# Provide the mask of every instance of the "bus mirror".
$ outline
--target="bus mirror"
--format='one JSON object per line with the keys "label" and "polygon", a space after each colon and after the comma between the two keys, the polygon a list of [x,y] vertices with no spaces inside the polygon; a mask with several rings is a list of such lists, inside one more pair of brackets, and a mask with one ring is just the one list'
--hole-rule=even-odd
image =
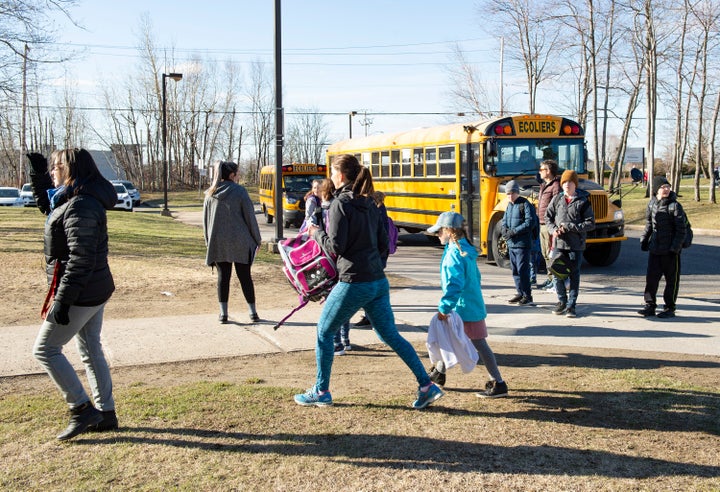
{"label": "bus mirror", "polygon": [[487,150],[487,157],[497,157],[497,143],[496,139],[492,138],[488,143]]}
{"label": "bus mirror", "polygon": [[484,167],[486,173],[490,176],[495,176],[497,171],[497,167],[493,159],[485,162]]}

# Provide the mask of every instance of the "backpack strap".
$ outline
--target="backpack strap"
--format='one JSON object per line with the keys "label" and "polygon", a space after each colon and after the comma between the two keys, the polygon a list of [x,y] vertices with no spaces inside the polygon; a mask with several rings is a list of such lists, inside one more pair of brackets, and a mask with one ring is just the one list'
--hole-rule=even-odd
{"label": "backpack strap", "polygon": [[300,305],[296,307],[276,324],[273,328],[273,330],[276,330],[281,326],[295,313],[304,307],[308,304],[309,300],[304,298],[300,297],[301,301]]}

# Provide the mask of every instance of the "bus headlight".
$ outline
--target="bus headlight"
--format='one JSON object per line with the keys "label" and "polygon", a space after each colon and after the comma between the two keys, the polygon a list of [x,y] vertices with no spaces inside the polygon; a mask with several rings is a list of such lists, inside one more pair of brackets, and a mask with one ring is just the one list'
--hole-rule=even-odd
{"label": "bus headlight", "polygon": [[299,200],[299,199],[294,197],[288,196],[286,198],[287,203],[290,204],[296,204]]}
{"label": "bus headlight", "polygon": [[622,210],[616,210],[614,213],[614,221],[618,222],[623,221],[624,221],[624,214]]}

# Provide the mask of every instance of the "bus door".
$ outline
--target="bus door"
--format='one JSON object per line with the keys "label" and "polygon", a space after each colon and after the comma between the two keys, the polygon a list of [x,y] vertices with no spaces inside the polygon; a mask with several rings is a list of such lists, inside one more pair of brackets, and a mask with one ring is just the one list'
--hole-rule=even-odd
{"label": "bus door", "polygon": [[480,242],[480,195],[479,179],[480,175],[479,166],[479,143],[460,144],[460,213],[466,218],[468,238],[473,245],[478,246]]}

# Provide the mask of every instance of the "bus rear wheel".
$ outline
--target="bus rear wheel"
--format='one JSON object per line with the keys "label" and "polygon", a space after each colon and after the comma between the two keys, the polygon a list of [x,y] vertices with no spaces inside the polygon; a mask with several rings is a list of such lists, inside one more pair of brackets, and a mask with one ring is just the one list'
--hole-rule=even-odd
{"label": "bus rear wheel", "polygon": [[587,245],[583,255],[587,262],[592,265],[601,267],[613,264],[619,256],[621,245],[621,241],[619,241],[604,243]]}
{"label": "bus rear wheel", "polygon": [[263,207],[263,212],[265,219],[265,223],[268,224],[272,224],[273,222],[273,215],[270,215],[268,212],[267,208],[264,206]]}
{"label": "bus rear wheel", "polygon": [[501,232],[502,224],[502,220],[498,220],[495,224],[492,231],[492,244],[491,242],[493,258],[497,266],[503,268],[509,268],[510,264],[509,253],[506,240],[502,238]]}

